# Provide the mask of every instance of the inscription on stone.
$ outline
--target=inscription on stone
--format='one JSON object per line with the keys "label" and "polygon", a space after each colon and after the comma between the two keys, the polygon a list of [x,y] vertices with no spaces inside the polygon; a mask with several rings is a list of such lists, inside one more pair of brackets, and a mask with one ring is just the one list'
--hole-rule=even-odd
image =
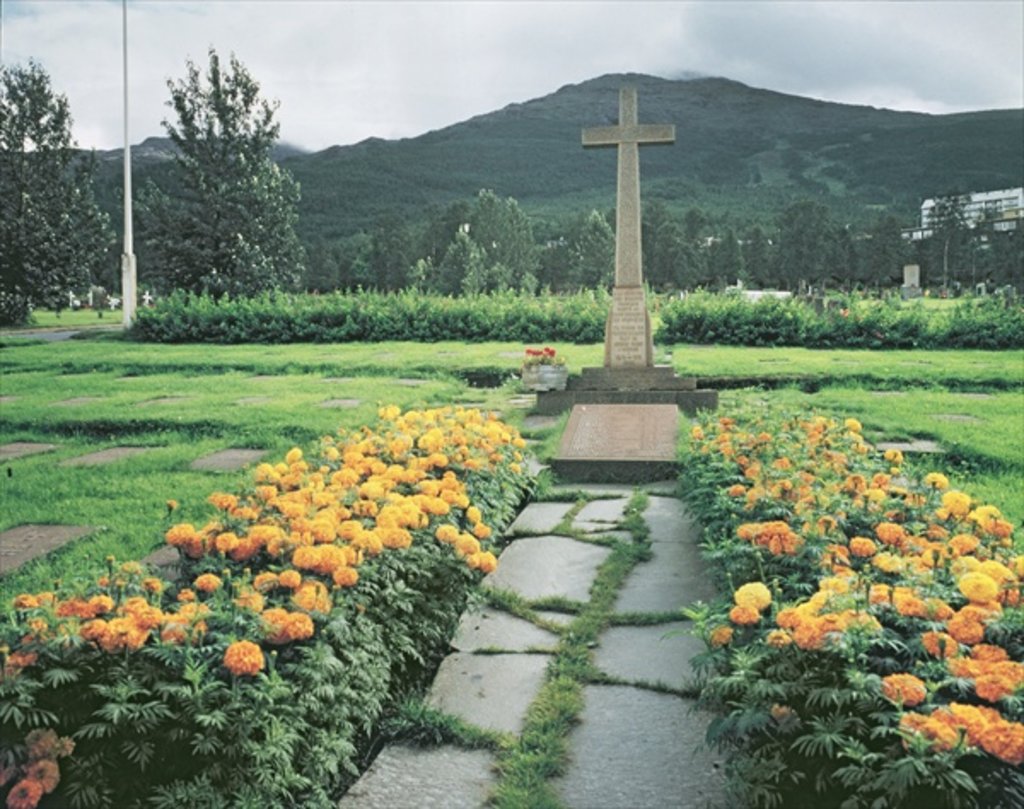
{"label": "inscription on stone", "polygon": [[607,328],[605,365],[609,367],[644,367],[652,365],[653,357],[653,350],[649,317],[646,307],[644,291],[642,287],[616,287],[613,291],[612,305]]}
{"label": "inscription on stone", "polygon": [[675,404],[661,405],[598,405],[577,405],[573,410],[561,442],[558,455],[560,459],[571,460],[674,461],[678,426],[678,409]]}

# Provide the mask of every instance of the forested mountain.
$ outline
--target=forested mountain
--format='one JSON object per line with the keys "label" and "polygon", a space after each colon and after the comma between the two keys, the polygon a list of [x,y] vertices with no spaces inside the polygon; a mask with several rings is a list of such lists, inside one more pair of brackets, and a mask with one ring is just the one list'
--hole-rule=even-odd
{"label": "forested mountain", "polygon": [[[615,74],[560,88],[554,93],[415,137],[391,141],[374,138],[309,154],[282,146],[277,156],[302,185],[299,231],[305,240],[335,240],[369,227],[383,213],[418,218],[427,208],[473,197],[481,187],[516,198],[530,215],[556,219],[594,208],[604,210],[614,206],[615,149],[582,149],[579,136],[584,127],[617,122],[618,88],[629,83],[638,89],[640,122],[676,124],[676,144],[641,149],[643,195],[681,211],[696,206],[740,225],[773,221],[784,206],[798,199],[815,199],[830,206],[837,220],[860,224],[886,211],[911,224],[923,198],[953,191],[989,190],[1020,185],[1024,176],[1024,109],[942,115],[901,112],[814,100],[755,88],[723,78],[662,79],[649,76]],[[167,162],[169,143],[153,137],[132,152],[138,182]],[[101,199],[114,206],[120,176],[119,151],[101,154]]]}

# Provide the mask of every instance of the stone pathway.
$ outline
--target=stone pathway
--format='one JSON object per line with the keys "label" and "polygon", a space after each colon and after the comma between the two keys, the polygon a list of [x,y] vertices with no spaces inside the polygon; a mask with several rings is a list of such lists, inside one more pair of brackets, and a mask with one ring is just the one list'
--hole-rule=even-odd
{"label": "stone pathway", "polygon": [[[690,622],[682,619],[680,608],[698,599],[714,597],[696,542],[700,533],[679,499],[653,494],[644,513],[654,558],[634,566],[621,588],[615,606],[616,622],[600,634],[591,659],[602,678],[583,687],[584,708],[568,738],[569,764],[565,774],[549,782],[565,809],[720,809],[726,805],[722,759],[702,744],[710,716],[696,709],[691,693],[694,675],[690,662],[705,646],[689,634]],[[500,556],[498,569],[484,580],[484,586],[516,595],[532,604],[558,602],[558,611],[537,609],[547,629],[491,606],[465,613],[452,643],[453,651],[443,662],[426,699],[428,704],[478,727],[515,735],[521,733],[530,704],[537,697],[561,638],[551,628],[570,631],[576,612],[586,609],[600,566],[612,552],[605,541],[633,542],[620,524],[634,488],[620,485],[570,484],[559,487],[563,501],[529,504],[507,531],[513,539]],[[396,744],[385,747],[371,767],[340,802],[340,809],[439,807],[483,807],[496,782],[494,753],[448,745],[423,750]],[[581,491],[597,498],[578,509],[576,498]],[[673,490],[673,481],[648,487],[661,492]]]}

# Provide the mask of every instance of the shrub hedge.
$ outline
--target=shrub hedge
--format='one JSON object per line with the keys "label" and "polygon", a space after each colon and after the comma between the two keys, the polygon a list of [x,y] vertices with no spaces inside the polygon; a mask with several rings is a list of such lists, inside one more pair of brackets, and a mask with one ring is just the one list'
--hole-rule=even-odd
{"label": "shrub hedge", "polygon": [[855,300],[819,312],[802,300],[765,298],[753,303],[738,295],[699,292],[666,303],[660,310],[661,325],[656,338],[663,343],[713,343],[756,346],[795,346],[811,348],[866,348],[875,349],[928,348],[963,348],[1000,349],[1024,347],[1024,306],[1007,306],[999,299],[966,300],[950,310],[928,310],[917,304],[904,304],[899,301]]}
{"label": "shrub hedge", "polygon": [[36,807],[331,807],[351,780],[384,712],[424,682],[444,653],[475,580],[496,565],[489,538],[510,521],[530,482],[520,464],[523,441],[513,429],[474,410],[399,411],[383,407],[377,428],[325,439],[311,459],[296,447],[282,462],[257,466],[252,483],[236,494],[217,492],[208,498],[215,510],[206,526],[170,525],[165,539],[179,551],[184,576],[177,582],[163,581],[138,563],[109,561],[106,569],[46,592],[18,595],[0,629],[0,800],[17,809]]}
{"label": "shrub hedge", "polygon": [[600,291],[566,296],[532,296],[509,292],[455,298],[409,291],[393,293],[363,292],[348,294],[306,295],[272,294],[246,299],[215,298],[175,293],[151,308],[140,309],[131,333],[134,338],[153,342],[272,343],[311,342],[373,342],[395,340],[434,342],[441,340],[592,343],[603,340],[608,295]]}
{"label": "shrub hedge", "polygon": [[704,527],[704,546],[731,598],[691,612],[709,648],[701,660],[705,676],[701,700],[716,713],[707,740],[731,751],[728,772],[744,806],[798,809],[981,809],[1024,806],[1024,610],[1021,599],[1024,557],[1014,545],[1015,529],[994,506],[975,503],[937,471],[915,481],[906,476],[900,451],[874,452],[861,436],[859,422],[806,414],[763,413],[737,420],[705,418],[693,431],[685,475],[687,499]]}

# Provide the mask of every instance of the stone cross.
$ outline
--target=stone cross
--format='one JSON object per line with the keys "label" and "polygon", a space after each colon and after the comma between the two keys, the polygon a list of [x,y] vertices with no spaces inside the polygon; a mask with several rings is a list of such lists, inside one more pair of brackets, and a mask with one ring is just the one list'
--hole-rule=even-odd
{"label": "stone cross", "polygon": [[644,298],[641,252],[641,219],[638,146],[642,144],[669,144],[675,141],[675,125],[647,125],[638,123],[636,89],[624,87],[620,92],[619,124],[612,126],[593,127],[582,130],[582,145],[586,147],[618,146],[615,279],[612,307],[606,328],[605,365],[609,367],[653,366],[653,349],[649,319]]}

